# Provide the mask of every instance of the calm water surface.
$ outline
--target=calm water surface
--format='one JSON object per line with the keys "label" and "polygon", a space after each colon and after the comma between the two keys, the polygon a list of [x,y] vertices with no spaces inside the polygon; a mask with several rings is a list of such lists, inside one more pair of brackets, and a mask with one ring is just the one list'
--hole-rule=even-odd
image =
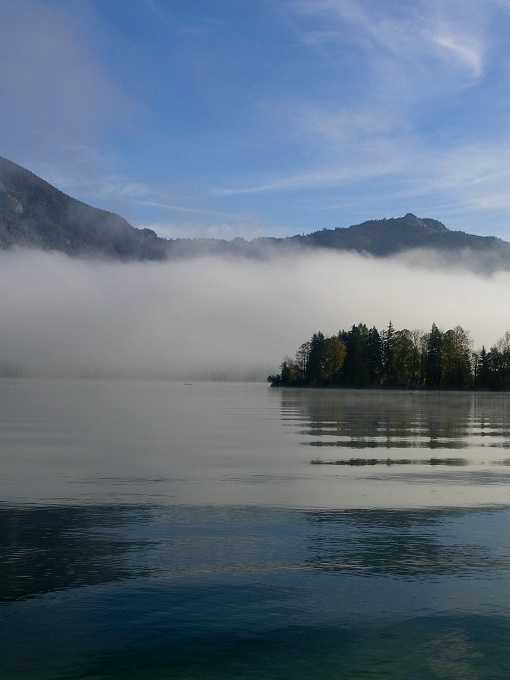
{"label": "calm water surface", "polygon": [[0,676],[1,680],[265,678],[509,678],[510,668],[510,396],[497,394],[374,392],[313,390],[272,390],[258,384],[180,384],[145,382],[0,380]]}

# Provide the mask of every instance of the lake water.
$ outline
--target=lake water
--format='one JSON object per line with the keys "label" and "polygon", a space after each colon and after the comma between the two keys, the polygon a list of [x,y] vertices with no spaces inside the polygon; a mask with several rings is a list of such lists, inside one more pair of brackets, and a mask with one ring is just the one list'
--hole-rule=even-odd
{"label": "lake water", "polygon": [[379,392],[316,390],[272,390],[261,384],[178,384],[158,382],[0,380],[0,680],[292,678],[508,679],[510,670],[510,394]]}

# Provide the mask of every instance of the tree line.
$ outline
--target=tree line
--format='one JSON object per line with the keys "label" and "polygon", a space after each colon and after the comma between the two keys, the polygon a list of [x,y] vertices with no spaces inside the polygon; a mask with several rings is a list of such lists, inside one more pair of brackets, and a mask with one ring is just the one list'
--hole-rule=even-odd
{"label": "tree line", "polygon": [[414,389],[424,388],[437,389],[489,389],[510,390],[510,332],[506,333],[497,343],[488,350],[472,351],[472,343],[469,333],[460,326],[442,332],[434,322],[429,332],[405,329],[397,330],[390,321],[387,328],[380,332],[376,327],[369,328],[362,322],[327,338],[320,330],[299,347],[294,359],[288,358],[282,361],[280,373],[267,377],[272,386],[309,386],[386,387]]}

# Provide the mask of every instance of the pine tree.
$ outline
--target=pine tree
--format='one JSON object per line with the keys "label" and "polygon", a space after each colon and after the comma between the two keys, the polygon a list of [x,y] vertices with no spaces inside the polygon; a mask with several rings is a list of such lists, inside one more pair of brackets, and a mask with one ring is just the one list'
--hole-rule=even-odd
{"label": "pine tree", "polygon": [[383,344],[381,336],[376,327],[372,327],[368,332],[367,351],[368,359],[369,381],[370,385],[377,386],[381,384],[383,373],[383,361],[384,357],[383,350]]}
{"label": "pine tree", "polygon": [[441,384],[441,366],[442,344],[442,333],[434,322],[427,340],[426,353],[425,376],[426,384],[431,387],[435,388],[439,388]]}
{"label": "pine tree", "polygon": [[312,385],[321,385],[324,381],[324,371],[323,371],[325,356],[324,357],[325,343],[325,337],[320,331],[314,334],[310,342],[310,350],[307,368],[307,382]]}
{"label": "pine tree", "polygon": [[383,334],[383,383],[389,385],[394,385],[395,381],[394,360],[394,328],[390,319],[387,330]]}
{"label": "pine tree", "polygon": [[476,386],[482,388],[482,389],[490,387],[490,371],[488,354],[485,349],[483,345],[478,357],[478,366],[477,375]]}
{"label": "pine tree", "polygon": [[346,384],[354,387],[365,387],[369,385],[368,348],[368,327],[364,324],[352,325],[351,330],[346,334],[344,334],[342,339],[346,346],[347,352],[343,371],[344,379]]}

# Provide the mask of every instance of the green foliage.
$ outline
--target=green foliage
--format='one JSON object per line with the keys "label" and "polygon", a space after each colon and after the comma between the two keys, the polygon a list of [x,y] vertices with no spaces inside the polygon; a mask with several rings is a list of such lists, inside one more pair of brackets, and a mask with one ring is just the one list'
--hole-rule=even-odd
{"label": "green foliage", "polygon": [[469,333],[460,326],[442,332],[434,323],[428,333],[395,328],[391,322],[383,332],[374,327],[370,329],[363,323],[355,325],[348,331],[343,330],[329,338],[319,331],[299,347],[295,359],[286,359],[281,366],[280,373],[267,378],[272,385],[302,386],[389,387],[404,388],[465,389],[474,387],[478,389],[510,389],[510,331],[487,352],[484,346],[479,352],[472,353]]}
{"label": "green foliage", "polygon": [[442,342],[441,361],[441,386],[446,387],[459,387],[464,388],[470,386],[472,379],[471,350],[469,335],[458,325],[455,329],[449,330],[443,334]]}

